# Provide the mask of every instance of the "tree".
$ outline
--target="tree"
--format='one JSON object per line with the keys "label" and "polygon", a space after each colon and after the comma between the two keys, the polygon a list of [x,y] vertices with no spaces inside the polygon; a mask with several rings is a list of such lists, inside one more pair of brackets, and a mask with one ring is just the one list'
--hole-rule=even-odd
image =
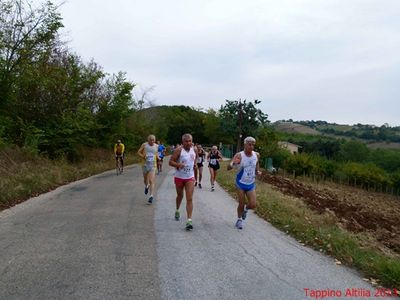
{"label": "tree", "polygon": [[0,110],[5,108],[12,98],[10,95],[13,85],[14,79],[28,67],[32,62],[37,60],[44,53],[52,49],[57,40],[57,32],[63,26],[61,22],[61,15],[57,12],[57,8],[49,1],[43,4],[38,8],[33,8],[30,1],[18,0],[0,1]]}
{"label": "tree", "polygon": [[240,99],[235,101],[226,100],[226,104],[220,108],[219,115],[221,122],[221,131],[237,142],[237,151],[239,151],[241,147],[241,141],[243,137],[251,135],[261,126],[265,126],[268,122],[267,119],[268,115],[263,113],[261,110],[255,107],[262,102],[258,100],[254,100],[253,102],[247,102],[247,100],[242,100]]}
{"label": "tree", "polygon": [[361,162],[365,162],[368,158],[369,157],[370,151],[365,144],[357,141],[352,140],[342,144],[340,150],[338,154],[340,160],[345,161]]}

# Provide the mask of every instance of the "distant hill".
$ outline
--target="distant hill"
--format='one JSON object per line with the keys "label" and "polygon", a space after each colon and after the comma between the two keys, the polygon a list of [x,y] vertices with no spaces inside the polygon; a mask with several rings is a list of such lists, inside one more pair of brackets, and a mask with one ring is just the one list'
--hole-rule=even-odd
{"label": "distant hill", "polygon": [[321,135],[322,133],[308,126],[296,123],[290,122],[277,122],[273,124],[273,127],[278,131],[288,133],[297,133],[304,134],[317,135]]}
{"label": "distant hill", "polygon": [[283,120],[273,123],[273,127],[278,131],[286,133],[297,133],[311,135],[322,135],[330,137],[349,139],[355,139],[366,143],[368,147],[375,149],[377,148],[396,149],[400,149],[400,127],[391,127],[386,124],[381,126],[357,124],[353,125],[346,125],[333,123],[329,123],[325,121],[293,121],[291,120],[287,121]]}

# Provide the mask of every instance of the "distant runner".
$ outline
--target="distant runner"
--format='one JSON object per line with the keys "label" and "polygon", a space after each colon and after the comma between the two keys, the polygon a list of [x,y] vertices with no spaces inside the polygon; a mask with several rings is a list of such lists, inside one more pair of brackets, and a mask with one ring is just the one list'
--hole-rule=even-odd
{"label": "distant runner", "polygon": [[166,148],[160,141],[157,142],[158,146],[158,153],[157,168],[158,174],[162,172],[163,160],[164,157],[166,153]]}
{"label": "distant runner", "polygon": [[150,196],[147,203],[151,204],[153,202],[154,198],[153,194],[155,186],[155,171],[157,167],[158,151],[158,146],[155,142],[155,135],[149,135],[147,142],[143,143],[138,151],[138,155],[144,160],[142,166],[144,182],[145,186],[144,193],[146,196],[150,190]]}
{"label": "distant runner", "polygon": [[176,207],[175,218],[178,222],[180,219],[180,213],[179,209],[183,198],[184,189],[186,196],[186,205],[187,217],[186,230],[192,230],[193,228],[192,220],[193,204],[194,180],[194,170],[197,166],[196,167],[197,153],[197,149],[194,148],[192,144],[192,135],[187,133],[182,136],[182,146],[177,147],[170,158],[169,165],[176,168],[174,180],[176,188],[177,195],[176,200]]}
{"label": "distant runner", "polygon": [[[256,141],[253,137],[246,137],[244,141],[244,151],[236,153],[227,168],[231,171],[232,167],[237,169],[236,181],[237,193],[239,200],[237,211],[238,218],[234,226],[239,229],[243,229],[243,220],[245,220],[249,209],[254,209],[256,206],[256,202],[255,181],[256,175],[261,175],[259,168],[259,153],[253,151]],[[245,200],[246,196],[248,201],[247,205],[245,207]]]}
{"label": "distant runner", "polygon": [[197,146],[198,155],[197,162],[197,169],[195,169],[195,186],[197,186],[200,188],[202,188],[201,182],[202,178],[203,168],[203,164],[205,160],[206,156],[206,154],[204,150],[200,144],[198,145]]}
{"label": "distant runner", "polygon": [[217,172],[217,171],[220,167],[220,166],[219,162],[222,161],[222,156],[220,152],[218,150],[217,146],[212,146],[210,153],[208,154],[207,159],[209,162],[210,179],[211,187],[211,191],[214,191],[215,189],[214,185],[215,183]]}

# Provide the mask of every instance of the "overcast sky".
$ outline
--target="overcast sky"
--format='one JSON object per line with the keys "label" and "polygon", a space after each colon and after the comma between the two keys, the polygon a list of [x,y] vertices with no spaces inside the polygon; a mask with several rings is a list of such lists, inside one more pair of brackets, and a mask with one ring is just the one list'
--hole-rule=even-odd
{"label": "overcast sky", "polygon": [[138,85],[138,90],[156,86],[150,97],[159,105],[187,105],[196,107],[218,109],[228,99],[261,100],[260,108],[274,121],[282,119],[307,120],[322,120],[344,124],[359,123],[381,125],[386,122],[393,126],[400,126],[400,4],[397,0],[215,0],[67,0],[60,10],[65,28],[64,40],[69,40],[69,47],[86,61],[93,59],[109,73],[126,72],[128,79]]}

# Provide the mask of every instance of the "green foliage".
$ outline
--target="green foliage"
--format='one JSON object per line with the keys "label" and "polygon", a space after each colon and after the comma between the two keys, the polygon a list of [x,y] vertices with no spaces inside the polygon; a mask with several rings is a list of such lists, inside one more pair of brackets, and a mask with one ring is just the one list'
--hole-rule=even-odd
{"label": "green foliage", "polygon": [[388,172],[395,172],[396,170],[400,170],[400,151],[396,150],[384,149],[377,149],[370,152],[370,161],[382,168]]}
{"label": "green foliage", "polygon": [[380,126],[357,124],[351,126],[349,125],[339,125],[335,123],[328,123],[324,121],[315,121],[303,121],[295,122],[313,128],[321,132],[333,135],[350,137],[373,141],[400,142],[400,127],[390,127],[387,123]]}
{"label": "green foliage", "polygon": [[341,146],[338,155],[338,159],[342,161],[364,162],[368,160],[370,152],[370,151],[365,144],[354,140],[343,143]]}
{"label": "green foliage", "polygon": [[290,158],[291,154],[287,149],[280,148],[278,144],[279,138],[277,134],[272,128],[267,126],[268,127],[263,127],[259,129],[256,136],[257,141],[255,150],[259,152],[262,160],[263,161],[268,158],[272,158],[273,163],[273,167],[277,169],[281,168],[286,160]]}
{"label": "green foliage", "polygon": [[391,181],[394,188],[399,189],[400,189],[400,169],[390,175],[390,181]]}
{"label": "green foliage", "polygon": [[307,154],[303,153],[301,153],[297,155],[291,155],[284,163],[284,168],[290,172],[294,172],[297,176],[305,174],[309,174],[313,171],[312,170],[316,168],[316,166],[311,156]]}
{"label": "green foliage", "polygon": [[347,176],[348,176],[350,180],[355,182],[355,184],[370,185],[378,185],[383,186],[391,183],[385,171],[380,168],[372,163],[364,164],[353,162],[350,163],[345,163],[341,168],[342,172]]}
{"label": "green foliage", "polygon": [[16,90],[15,81],[19,76],[25,72],[25,68],[40,58],[42,54],[47,52],[53,48],[57,41],[57,32],[63,26],[61,22],[61,17],[56,8],[51,2],[46,2],[42,4],[37,8],[27,1],[14,1],[10,0],[0,2],[0,107],[0,111],[12,106],[9,100],[13,98],[11,93]]}
{"label": "green foliage", "polygon": [[267,118],[268,116],[255,106],[262,102],[256,99],[252,102],[243,101],[239,99],[236,101],[226,100],[226,104],[219,109],[219,116],[221,124],[220,130],[233,141],[237,141],[238,149],[241,144],[241,140],[245,137],[254,134],[258,129],[260,127],[264,126],[268,123]]}

